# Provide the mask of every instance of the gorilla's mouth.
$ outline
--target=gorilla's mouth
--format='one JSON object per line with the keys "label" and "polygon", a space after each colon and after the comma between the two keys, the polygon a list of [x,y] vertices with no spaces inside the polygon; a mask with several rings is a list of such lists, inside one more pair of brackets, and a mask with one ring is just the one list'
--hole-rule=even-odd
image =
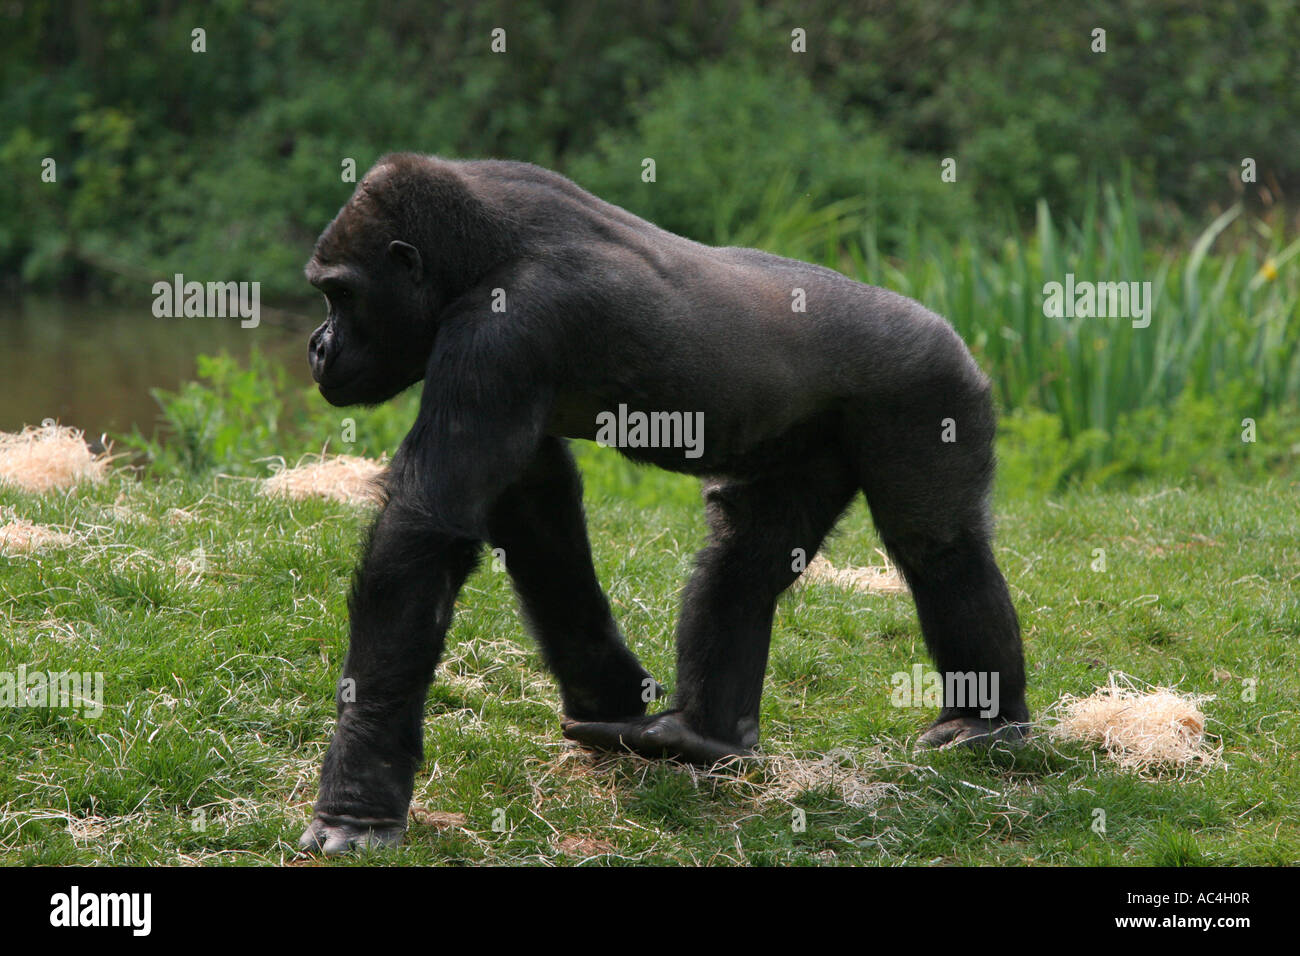
{"label": "gorilla's mouth", "polygon": [[323,389],[339,389],[347,387],[359,380],[362,376],[360,371],[342,378],[332,374],[333,370],[327,366],[322,368],[313,364],[311,371],[314,382]]}
{"label": "gorilla's mouth", "polygon": [[357,375],[343,381],[317,380],[318,389],[322,396],[333,405],[348,404],[350,398],[356,391],[356,386],[362,376]]}

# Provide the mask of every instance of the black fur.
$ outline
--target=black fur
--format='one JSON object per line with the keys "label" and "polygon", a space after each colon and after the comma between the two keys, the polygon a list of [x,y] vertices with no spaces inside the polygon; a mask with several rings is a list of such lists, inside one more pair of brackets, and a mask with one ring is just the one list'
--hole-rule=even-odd
{"label": "black fur", "polygon": [[[1019,626],[991,548],[988,506],[995,418],[987,380],[947,322],[912,301],[819,267],[747,249],[707,247],[673,235],[591,195],[557,174],[526,164],[397,154],[380,159],[318,242],[306,276],[329,296],[331,316],[312,336],[309,357],[323,396],[337,405],[382,402],[423,376],[421,409],[387,476],[387,499],[354,582],[346,676],[355,682],[355,701],[340,693],[338,726],[325,761],[316,813],[302,845],[331,852],[400,837],[421,752],[423,706],[456,597],[484,542],[501,549],[529,623],[561,688],[569,736],[586,744],[705,762],[754,748],[775,601],[796,577],[796,548],[810,559],[859,489],[914,596],[927,645],[940,671],[998,673],[1002,713],[991,722],[950,701],[925,739],[935,744],[987,736],[1027,720]],[[678,631],[677,689],[671,710],[645,718],[648,676],[624,642],[592,567],[578,475],[563,438],[595,436],[597,412],[630,409],[704,414],[703,454],[687,458],[682,448],[627,448],[637,461],[703,476],[711,538],[686,589]],[[791,309],[796,287],[806,294],[806,312]],[[946,418],[954,422],[956,441],[940,440]],[[504,290],[506,311],[493,311],[494,290]]]}

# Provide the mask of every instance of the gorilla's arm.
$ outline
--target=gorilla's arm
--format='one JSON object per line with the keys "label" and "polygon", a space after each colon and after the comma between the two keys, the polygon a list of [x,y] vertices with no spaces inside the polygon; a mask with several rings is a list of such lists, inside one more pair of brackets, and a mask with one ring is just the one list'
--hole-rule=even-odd
{"label": "gorilla's arm", "polygon": [[415,773],[422,758],[422,714],[427,688],[439,659],[457,593],[476,563],[494,500],[515,481],[538,452],[550,399],[547,388],[519,376],[511,357],[522,359],[522,343],[510,335],[510,326],[475,311],[472,305],[442,328],[429,365],[419,416],[395,457],[385,481],[388,501],[373,527],[366,552],[355,576],[350,603],[350,646],[337,696],[338,722],[324,762],[315,818],[300,842],[304,848],[340,852],[356,844],[396,842],[403,830]]}
{"label": "gorilla's arm", "polygon": [[387,479],[389,495],[419,515],[423,531],[476,540],[486,538],[488,510],[502,491],[516,480],[535,455],[544,436],[553,400],[553,389],[530,354],[535,346],[528,334],[530,324],[521,307],[510,318],[493,314],[473,296],[464,301],[456,314],[445,319],[429,362],[418,415],[395,457]]}
{"label": "gorilla's arm", "polygon": [[364,558],[355,575],[350,603],[350,644],[336,698],[338,721],[324,762],[314,821],[299,843],[303,848],[339,852],[361,842],[394,843],[403,831],[416,769],[422,757],[422,713],[427,687],[439,658],[456,594],[478,559],[478,542],[431,530],[426,520],[398,498],[390,500],[374,524]]}

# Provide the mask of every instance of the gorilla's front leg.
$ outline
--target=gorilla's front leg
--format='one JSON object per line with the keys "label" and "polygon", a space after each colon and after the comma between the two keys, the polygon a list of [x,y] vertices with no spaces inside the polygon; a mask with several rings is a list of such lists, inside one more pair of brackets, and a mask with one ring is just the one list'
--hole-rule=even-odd
{"label": "gorilla's front leg", "polygon": [[427,689],[439,658],[456,594],[476,562],[478,543],[432,532],[421,519],[394,499],[375,523],[367,553],[355,577],[351,601],[351,639],[337,694],[338,722],[324,762],[313,820],[298,842],[301,849],[333,855],[355,847],[396,844],[404,833],[415,773],[422,758],[422,716]]}
{"label": "gorilla's front leg", "polygon": [[530,628],[560,686],[566,718],[582,720],[632,719],[644,714],[648,702],[660,696],[661,690],[624,642],[594,570],[583,511],[581,478],[564,441],[547,437],[519,480],[503,492],[493,505],[488,519],[489,541],[510,574]]}

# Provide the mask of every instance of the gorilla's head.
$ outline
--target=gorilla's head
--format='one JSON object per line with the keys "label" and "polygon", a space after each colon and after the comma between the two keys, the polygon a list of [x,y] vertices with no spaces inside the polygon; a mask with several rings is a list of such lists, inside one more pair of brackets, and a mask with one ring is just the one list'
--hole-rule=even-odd
{"label": "gorilla's head", "polygon": [[394,154],[380,159],[359,183],[351,198],[322,234],[304,271],[309,282],[326,296],[327,320],[313,332],[309,344],[309,363],[321,393],[334,406],[382,403],[424,376],[442,310],[501,258],[504,244],[499,225],[453,164],[429,156]]}

